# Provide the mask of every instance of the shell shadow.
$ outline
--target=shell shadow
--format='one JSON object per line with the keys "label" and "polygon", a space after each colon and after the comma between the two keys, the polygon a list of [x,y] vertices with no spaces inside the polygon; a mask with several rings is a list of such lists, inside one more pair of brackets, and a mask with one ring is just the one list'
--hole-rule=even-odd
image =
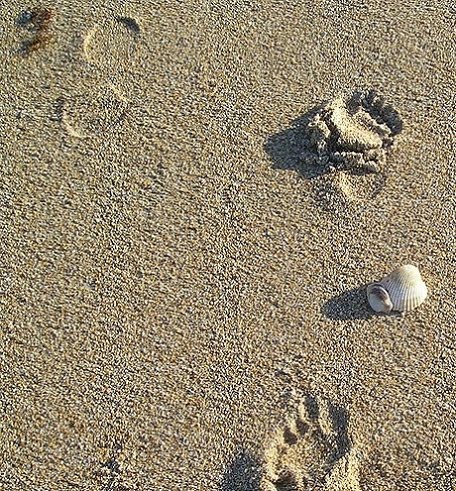
{"label": "shell shadow", "polygon": [[241,450],[227,467],[223,475],[220,487],[220,491],[260,491],[261,465],[257,458],[255,458],[248,450]]}
{"label": "shell shadow", "polygon": [[317,178],[328,171],[324,166],[317,166],[304,157],[309,151],[307,138],[305,136],[305,129],[309,123],[321,109],[325,107],[324,103],[316,106],[297,119],[293,121],[290,127],[276,134],[270,136],[267,140],[264,146],[264,150],[270,157],[273,163],[273,169],[292,170],[297,172],[307,179]]}
{"label": "shell shadow", "polygon": [[341,321],[348,320],[363,319],[367,320],[376,315],[371,309],[367,301],[366,290],[367,285],[363,285],[337,295],[326,301],[322,307],[321,311],[328,319]]}

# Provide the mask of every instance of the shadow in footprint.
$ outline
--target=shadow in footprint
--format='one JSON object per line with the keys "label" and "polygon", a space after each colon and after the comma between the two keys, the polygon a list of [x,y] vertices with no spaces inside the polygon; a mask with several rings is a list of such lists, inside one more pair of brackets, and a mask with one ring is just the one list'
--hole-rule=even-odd
{"label": "shadow in footprint", "polygon": [[261,466],[258,460],[247,450],[243,450],[236,455],[236,456],[226,469],[223,476],[220,488],[220,491],[260,491]]}
{"label": "shadow in footprint", "polygon": [[307,179],[317,178],[328,171],[324,166],[319,166],[312,162],[312,159],[305,158],[309,151],[309,145],[305,133],[305,129],[309,123],[325,105],[320,104],[307,112],[299,118],[292,122],[291,126],[287,129],[269,137],[264,146],[266,152],[272,160],[274,169],[291,170],[296,171]]}
{"label": "shadow in footprint", "polygon": [[348,453],[351,449],[351,442],[348,434],[349,418],[348,412],[343,406],[330,403],[328,405],[329,413],[333,426],[337,432],[336,446],[333,453],[330,457],[331,462],[335,462]]}
{"label": "shadow in footprint", "polygon": [[139,25],[135,19],[128,17],[124,17],[116,16],[115,18],[119,23],[123,25],[130,30],[133,34],[137,36],[139,35],[141,30],[140,29]]}
{"label": "shadow in footprint", "polygon": [[305,405],[307,409],[310,420],[314,422],[318,420],[320,414],[318,402],[316,397],[310,393],[305,396]]}
{"label": "shadow in footprint", "polygon": [[293,170],[312,183],[315,199],[328,210],[342,209],[351,204],[361,204],[375,198],[384,187],[386,178],[384,171],[388,154],[398,133],[402,130],[402,123],[397,111],[385,102],[383,97],[377,94],[375,90],[357,90],[350,95],[339,95],[326,104],[317,105],[293,122],[290,127],[269,137],[264,146],[265,151],[271,158],[274,169]]}
{"label": "shadow in footprint", "polygon": [[332,320],[343,320],[366,319],[371,318],[374,314],[371,310],[367,301],[366,292],[366,285],[363,285],[337,295],[326,301],[321,310],[326,317]]}

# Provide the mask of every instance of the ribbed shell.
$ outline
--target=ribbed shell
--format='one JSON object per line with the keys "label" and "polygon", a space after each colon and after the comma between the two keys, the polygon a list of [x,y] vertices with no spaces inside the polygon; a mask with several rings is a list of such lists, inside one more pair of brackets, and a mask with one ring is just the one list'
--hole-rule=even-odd
{"label": "ribbed shell", "polygon": [[424,301],[427,296],[427,288],[421,277],[418,268],[412,265],[406,265],[400,267],[384,278],[379,282],[387,291],[393,306],[393,311],[406,312],[412,310],[420,305]]}

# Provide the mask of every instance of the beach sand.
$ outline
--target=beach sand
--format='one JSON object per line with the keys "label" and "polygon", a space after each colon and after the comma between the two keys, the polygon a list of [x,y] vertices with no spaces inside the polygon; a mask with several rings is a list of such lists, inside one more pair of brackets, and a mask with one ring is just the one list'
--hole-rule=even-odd
{"label": "beach sand", "polygon": [[[451,2],[341,2],[215,1],[47,2],[31,5],[13,1],[2,7],[0,21],[1,256],[0,488],[7,490],[90,490],[117,491],[150,490],[278,491],[305,490],[456,490],[455,395],[455,152],[456,14]],[[319,107],[358,90],[376,90],[400,115],[402,126],[386,156],[379,185],[372,185],[373,173],[310,167],[300,157],[304,121]],[[366,302],[365,286],[407,262],[419,266],[430,293],[423,306],[401,317],[375,315]]]}

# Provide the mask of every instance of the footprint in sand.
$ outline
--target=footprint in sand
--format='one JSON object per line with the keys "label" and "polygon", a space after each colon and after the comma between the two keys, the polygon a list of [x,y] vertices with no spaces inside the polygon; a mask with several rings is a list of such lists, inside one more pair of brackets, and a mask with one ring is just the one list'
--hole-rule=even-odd
{"label": "footprint in sand", "polygon": [[294,169],[311,182],[319,202],[332,208],[340,209],[340,206],[359,203],[365,203],[374,198],[383,188],[386,180],[386,159],[398,135],[402,129],[402,122],[397,112],[374,91],[358,91],[349,96],[340,96],[327,104],[313,109],[294,122],[290,128],[270,137],[264,147],[274,161],[274,167],[289,170]]}
{"label": "footprint in sand", "polygon": [[129,88],[136,78],[135,71],[135,67],[140,61],[138,48],[141,37],[141,28],[139,23],[135,18],[118,16],[96,25],[91,28],[85,37],[83,45],[83,50],[85,57],[89,63],[96,66],[111,83],[115,91],[122,95],[122,98],[128,99]]}
{"label": "footprint in sand", "polygon": [[62,97],[57,100],[55,110],[57,118],[63,125],[69,135],[78,138],[85,138],[104,135],[117,129],[122,122],[126,109],[126,103],[120,100],[109,90],[105,91],[101,90],[94,93],[88,93],[77,96],[69,97]]}
{"label": "footprint in sand", "polygon": [[304,129],[306,148],[302,155],[303,160],[319,169],[321,176],[316,188],[324,195],[338,194],[347,201],[362,202],[375,196],[383,186],[385,178],[384,171],[387,153],[393,145],[396,136],[402,129],[402,122],[397,112],[389,105],[385,104],[385,100],[374,91],[356,92],[349,97],[338,97],[316,112],[310,119]]}
{"label": "footprint in sand", "polygon": [[105,68],[118,66],[127,62],[134,55],[141,32],[139,24],[135,19],[128,17],[116,17],[112,19],[107,20],[102,24],[98,24],[91,28],[84,40],[83,49],[87,60],[91,63]]}
{"label": "footprint in sand", "polygon": [[349,432],[349,418],[346,410],[340,406],[308,396],[306,400],[299,405],[296,415],[289,420],[285,428],[280,429],[270,443],[265,453],[265,472],[261,487],[261,491],[306,491],[310,490],[333,491],[360,491],[358,461]]}

